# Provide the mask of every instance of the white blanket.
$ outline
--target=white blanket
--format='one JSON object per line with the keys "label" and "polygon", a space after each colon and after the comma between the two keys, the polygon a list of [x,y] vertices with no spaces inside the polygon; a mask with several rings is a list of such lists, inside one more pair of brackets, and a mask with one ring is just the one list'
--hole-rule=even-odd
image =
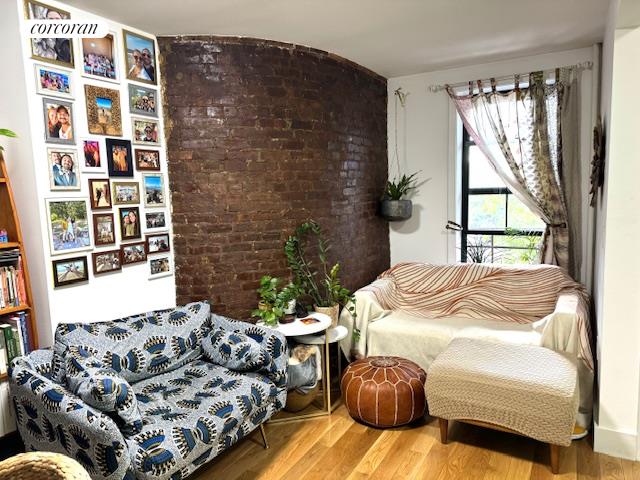
{"label": "white blanket", "polygon": [[[427,371],[434,359],[446,349],[451,340],[458,337],[483,339],[509,343],[537,345],[579,356],[579,336],[576,309],[578,305],[578,299],[575,293],[563,293],[558,298],[554,312],[535,322],[522,324],[498,320],[458,317],[427,318],[415,316],[403,310],[385,310],[377,302],[374,294],[369,291],[357,291],[356,296],[357,326],[360,331],[360,338],[356,342],[353,337],[354,322],[347,309],[343,309],[339,323],[349,329],[349,335],[339,343],[348,359],[357,352],[366,356],[381,355],[396,355],[412,360]],[[587,429],[591,421],[592,406],[593,372],[581,359],[578,363],[580,394],[580,404],[577,423]]]}

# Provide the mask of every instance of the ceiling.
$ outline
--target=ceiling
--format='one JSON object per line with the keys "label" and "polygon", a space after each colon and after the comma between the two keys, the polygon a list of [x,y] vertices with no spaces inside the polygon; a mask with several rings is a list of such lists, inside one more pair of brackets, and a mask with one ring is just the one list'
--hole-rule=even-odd
{"label": "ceiling", "polygon": [[63,0],[68,4],[157,35],[208,34],[255,37],[310,46],[337,54],[362,65],[386,77],[392,77],[514,57],[586,46],[602,40],[609,0],[197,0]]}

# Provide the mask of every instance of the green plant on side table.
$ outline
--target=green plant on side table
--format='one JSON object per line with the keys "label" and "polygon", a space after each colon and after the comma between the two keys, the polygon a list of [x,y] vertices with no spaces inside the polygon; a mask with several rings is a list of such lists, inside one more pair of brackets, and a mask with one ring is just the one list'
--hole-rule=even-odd
{"label": "green plant on side table", "polygon": [[284,319],[287,310],[292,301],[296,299],[299,294],[300,290],[295,284],[290,283],[281,290],[277,290],[281,280],[276,277],[263,276],[260,281],[260,286],[257,291],[260,296],[260,301],[257,309],[252,311],[252,316],[260,318],[266,326],[274,326]]}
{"label": "green plant on side table", "polygon": [[385,189],[381,203],[381,215],[386,219],[390,221],[406,220],[412,216],[412,204],[411,200],[403,198],[411,191],[417,189],[416,181],[416,177],[419,172],[416,172],[408,176],[404,174],[396,182],[396,177],[392,180],[388,180]]}
{"label": "green plant on side table", "polygon": [[[294,277],[294,283],[298,285],[303,293],[309,296],[313,302],[315,310],[320,313],[325,313],[331,317],[333,326],[337,325],[339,310],[340,306],[349,305],[349,310],[355,318],[355,299],[349,290],[343,287],[339,277],[340,264],[338,262],[329,268],[327,258],[330,246],[323,236],[321,228],[315,221],[310,220],[297,227],[294,235],[290,236],[285,243],[285,254]],[[318,257],[321,268],[315,268],[306,256],[306,240],[311,235],[315,236],[317,240]]]}

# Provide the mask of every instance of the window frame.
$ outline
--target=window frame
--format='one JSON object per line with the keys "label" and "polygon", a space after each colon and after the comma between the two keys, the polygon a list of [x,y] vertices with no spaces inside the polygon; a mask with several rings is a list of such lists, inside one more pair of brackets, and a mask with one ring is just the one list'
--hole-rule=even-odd
{"label": "window frame", "polygon": [[[506,231],[509,219],[509,196],[514,194],[508,187],[484,188],[472,188],[469,186],[470,176],[470,168],[469,153],[470,147],[476,145],[474,141],[470,136],[463,124],[462,131],[462,151],[461,174],[461,218],[460,243],[460,260],[463,264],[467,262],[467,237],[470,235],[480,235],[503,236],[507,235]],[[497,194],[505,196],[505,220],[503,229],[469,229],[469,205],[470,195]],[[529,236],[542,236],[543,230],[532,230],[519,230]],[[508,247],[508,249],[520,250],[526,248],[518,247]]]}

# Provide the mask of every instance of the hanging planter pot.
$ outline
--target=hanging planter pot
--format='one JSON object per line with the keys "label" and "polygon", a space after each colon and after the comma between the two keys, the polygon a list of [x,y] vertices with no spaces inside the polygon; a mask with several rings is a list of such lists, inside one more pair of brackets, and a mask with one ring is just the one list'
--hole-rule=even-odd
{"label": "hanging planter pot", "polygon": [[395,200],[385,199],[381,201],[381,207],[380,211],[382,217],[389,221],[400,221],[409,219],[412,215],[412,200]]}

